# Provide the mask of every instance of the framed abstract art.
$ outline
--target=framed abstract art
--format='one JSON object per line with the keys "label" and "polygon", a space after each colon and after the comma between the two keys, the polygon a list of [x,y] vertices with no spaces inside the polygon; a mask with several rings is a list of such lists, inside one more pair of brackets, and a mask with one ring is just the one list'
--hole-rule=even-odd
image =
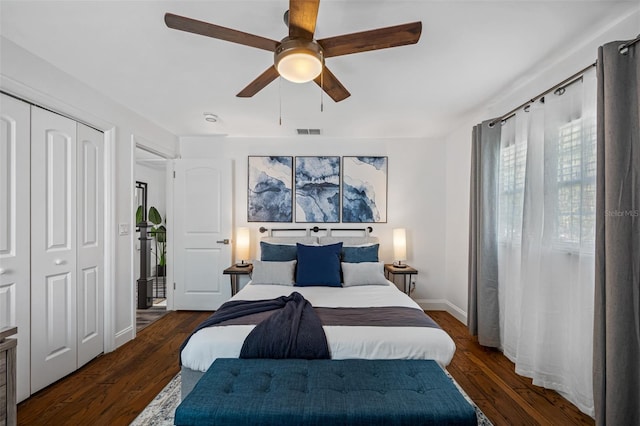
{"label": "framed abstract art", "polygon": [[344,156],[343,161],[342,198],[342,223],[387,223],[387,187],[388,157],[360,156]]}
{"label": "framed abstract art", "polygon": [[248,163],[247,221],[252,222],[292,222],[293,207],[292,188],[293,156],[248,156]]}
{"label": "framed abstract art", "polygon": [[317,223],[340,223],[340,156],[302,156],[295,158],[295,208],[296,222]]}

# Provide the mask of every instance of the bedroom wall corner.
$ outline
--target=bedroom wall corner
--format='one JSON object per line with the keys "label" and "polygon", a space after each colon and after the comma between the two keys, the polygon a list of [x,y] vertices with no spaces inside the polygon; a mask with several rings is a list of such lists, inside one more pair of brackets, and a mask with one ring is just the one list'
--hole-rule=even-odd
{"label": "bedroom wall corner", "polygon": [[469,215],[470,173],[471,155],[471,131],[473,124],[473,120],[469,120],[446,138],[446,240],[445,251],[446,255],[445,268],[447,286],[445,295],[447,311],[466,325],[468,265]]}
{"label": "bedroom wall corner", "polygon": [[468,247],[471,140],[472,127],[483,120],[503,114],[525,101],[548,89],[589,64],[595,62],[598,47],[608,41],[631,39],[637,36],[640,25],[640,3],[629,8],[625,14],[601,28],[591,28],[584,33],[576,35],[575,43],[571,43],[540,61],[538,66],[519,78],[517,83],[500,92],[483,106],[478,107],[468,115],[460,118],[460,125],[446,137],[446,273],[446,285],[445,300],[450,304],[449,311],[453,316],[455,311],[466,320],[468,276]]}
{"label": "bedroom wall corner", "polygon": [[105,313],[105,320],[110,322],[112,335],[105,338],[105,353],[123,344],[134,336],[134,325],[132,315],[135,302],[132,298],[132,271],[131,256],[132,250],[131,235],[118,235],[119,224],[127,224],[130,231],[135,230],[133,205],[134,177],[132,173],[134,160],[131,145],[132,135],[138,135],[154,143],[160,151],[178,153],[177,137],[124,106],[113,100],[27,50],[0,36],[0,89],[13,95],[92,125],[102,130],[106,130],[114,145],[110,148],[112,180],[109,184],[110,199],[109,214],[111,232],[108,244],[109,250],[113,255],[110,260],[113,271],[105,285],[111,287],[105,294],[111,301],[111,312]]}

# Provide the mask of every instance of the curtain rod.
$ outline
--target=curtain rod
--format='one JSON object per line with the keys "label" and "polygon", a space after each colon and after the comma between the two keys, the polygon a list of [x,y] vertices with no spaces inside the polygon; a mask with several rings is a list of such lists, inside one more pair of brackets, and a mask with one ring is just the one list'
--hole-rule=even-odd
{"label": "curtain rod", "polygon": [[639,42],[640,42],[640,33],[636,38],[625,43],[619,46],[619,51],[621,54],[625,54],[626,53],[626,49],[631,46]]}
{"label": "curtain rod", "polygon": [[489,127],[493,127],[497,123],[507,119],[513,116],[516,112],[546,95],[562,87],[567,85],[583,75],[587,71],[591,68],[597,65],[597,61],[584,68],[547,90],[534,97],[489,123]]}

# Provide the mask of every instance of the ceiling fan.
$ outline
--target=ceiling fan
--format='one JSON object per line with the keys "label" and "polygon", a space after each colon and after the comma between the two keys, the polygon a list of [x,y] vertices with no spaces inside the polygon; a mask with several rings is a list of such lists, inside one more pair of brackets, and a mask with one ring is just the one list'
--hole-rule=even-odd
{"label": "ceiling fan", "polygon": [[170,28],[232,42],[274,52],[274,64],[238,93],[237,97],[252,97],[279,76],[295,82],[305,82],[313,80],[337,103],[351,95],[324,63],[325,58],[418,43],[421,34],[422,22],[416,22],[315,40],[314,35],[319,5],[319,0],[290,0],[289,10],[285,15],[289,28],[289,35],[278,41],[205,22],[169,13],[165,13],[165,23]]}

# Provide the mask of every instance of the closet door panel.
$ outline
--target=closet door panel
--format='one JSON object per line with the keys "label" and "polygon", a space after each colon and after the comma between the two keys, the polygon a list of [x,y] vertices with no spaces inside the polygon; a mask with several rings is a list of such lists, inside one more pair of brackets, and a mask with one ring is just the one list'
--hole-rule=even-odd
{"label": "closet door panel", "polygon": [[77,227],[78,231],[77,247],[78,277],[77,319],[78,327],[78,368],[104,351],[103,325],[103,291],[104,210],[103,133],[78,123],[77,133],[78,145]]}
{"label": "closet door panel", "polygon": [[32,340],[31,363],[31,391],[35,392],[75,370],[77,366],[77,354],[76,299],[77,295],[76,230],[76,122],[37,107],[32,107],[31,118],[31,304]]}
{"label": "closet door panel", "polygon": [[19,402],[30,396],[30,380],[29,359],[31,338],[30,333],[30,247],[29,243],[30,223],[30,106],[26,103],[0,93],[0,328],[7,326],[17,326],[17,397]]}

